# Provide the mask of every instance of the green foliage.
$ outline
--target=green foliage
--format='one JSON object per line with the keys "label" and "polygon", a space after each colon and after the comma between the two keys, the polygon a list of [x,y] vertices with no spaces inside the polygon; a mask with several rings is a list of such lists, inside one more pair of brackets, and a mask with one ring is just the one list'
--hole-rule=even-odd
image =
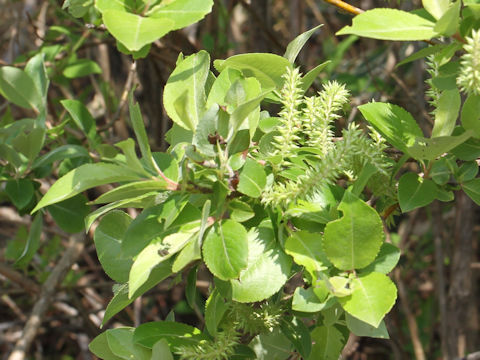
{"label": "green foliage", "polygon": [[[388,276],[400,259],[400,250],[384,241],[384,227],[392,221],[390,208],[406,212],[429,205],[433,200],[452,201],[454,190],[461,189],[480,205],[480,188],[476,158],[480,155],[479,88],[479,32],[471,18],[479,17],[472,4],[463,4],[468,11],[460,13],[460,2],[423,0],[423,16],[392,9],[372,9],[360,15],[338,33],[390,40],[414,40],[466,36],[464,46],[455,38],[423,49],[404,60],[402,64],[429,56],[429,92],[434,120],[431,137],[426,137],[412,114],[396,104],[372,101],[357,108],[372,128],[340,120],[348,108],[349,90],[337,81],[326,81],[318,94],[307,96],[307,90],[321,71],[330,66],[326,61],[303,75],[293,64],[301,49],[318,27],[298,36],[288,45],[284,56],[260,53],[236,55],[213,63],[216,72],[211,71],[210,54],[204,50],[186,57],[180,55],[163,91],[163,106],[174,124],[167,137],[170,146],[165,153],[152,153],[139,105],[129,96],[130,123],[137,141],[126,139],[111,146],[97,129],[96,121],[81,99],[64,99],[59,102],[69,115],[56,129],[46,128],[49,74],[42,54],[33,55],[24,68],[8,66],[0,67],[0,94],[8,101],[34,114],[36,118],[2,122],[0,130],[1,194],[22,213],[36,213],[29,232],[7,251],[18,267],[26,267],[41,245],[44,208],[61,228],[71,233],[88,229],[99,219],[94,238],[98,258],[107,275],[117,282],[102,324],[168,277],[189,273],[187,302],[205,317],[203,330],[171,320],[146,323],[134,328],[107,329],[90,343],[90,350],[102,359],[287,359],[294,351],[305,359],[337,359],[351,332],[360,336],[389,338],[384,319],[395,303],[398,290]],[[98,11],[107,30],[117,41],[118,48],[136,58],[147,55],[151,44],[169,32],[193,24],[210,12],[214,1],[186,0],[140,1],[70,0],[63,4],[74,17],[88,17]],[[71,79],[99,72],[99,66],[90,60],[76,58],[75,50],[54,75]],[[213,278],[204,310],[195,303],[197,265],[204,264]],[[51,173],[63,174],[41,198],[36,179]],[[82,192],[109,183],[115,187],[89,203]],[[61,138],[68,123],[81,133],[86,144]],[[136,207],[141,212],[134,220],[120,208]],[[387,156],[388,143],[403,154],[402,158]],[[269,113],[265,100],[281,105],[279,112]],[[341,54],[357,39],[351,36],[336,53]],[[89,205],[103,205],[90,213]],[[403,166],[408,160],[417,166]]]}

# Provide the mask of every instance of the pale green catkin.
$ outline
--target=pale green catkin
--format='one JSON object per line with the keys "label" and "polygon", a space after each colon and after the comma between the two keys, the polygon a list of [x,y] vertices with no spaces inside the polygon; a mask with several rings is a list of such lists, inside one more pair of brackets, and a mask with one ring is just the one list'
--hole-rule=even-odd
{"label": "pale green catkin", "polygon": [[478,95],[480,94],[480,31],[472,30],[471,36],[466,38],[467,43],[463,47],[466,53],[461,57],[460,66],[460,73],[457,78],[457,84],[464,93]]}

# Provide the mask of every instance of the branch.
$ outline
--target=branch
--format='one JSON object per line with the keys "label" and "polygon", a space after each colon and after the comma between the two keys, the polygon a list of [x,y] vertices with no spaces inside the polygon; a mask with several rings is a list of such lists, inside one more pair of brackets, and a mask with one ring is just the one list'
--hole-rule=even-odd
{"label": "branch", "polygon": [[75,262],[83,250],[86,237],[84,234],[76,234],[71,237],[66,251],[43,285],[41,290],[40,297],[34,306],[31,314],[23,330],[21,337],[17,342],[12,352],[7,360],[24,360],[27,352],[34,339],[41,324],[43,318],[51,303],[54,298],[54,295],[57,285],[61,283],[67,272]]}
{"label": "branch", "polygon": [[338,8],[351,14],[356,15],[360,14],[364,12],[365,11],[361,9],[353,6],[341,0],[323,0],[326,2]]}

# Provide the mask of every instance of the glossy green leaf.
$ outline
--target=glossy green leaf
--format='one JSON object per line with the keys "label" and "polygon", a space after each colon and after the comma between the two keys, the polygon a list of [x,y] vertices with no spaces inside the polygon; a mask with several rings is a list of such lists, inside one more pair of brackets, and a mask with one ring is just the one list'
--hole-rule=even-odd
{"label": "glossy green leaf", "polygon": [[169,348],[168,343],[166,339],[161,339],[154,344],[152,348],[152,356],[151,360],[174,360],[174,358]]}
{"label": "glossy green leaf", "polygon": [[395,246],[389,243],[383,243],[381,248],[377,256],[373,262],[369,265],[361,270],[362,273],[375,272],[384,274],[388,274],[397,264],[400,258],[401,253],[399,249]]}
{"label": "glossy green leaf", "polygon": [[139,175],[147,177],[149,176],[148,172],[144,168],[141,162],[138,158],[136,154],[135,143],[133,139],[129,138],[115,144],[115,146],[121,149],[125,156],[125,162],[129,169],[138,173]]}
{"label": "glossy green leaf", "polygon": [[292,345],[286,336],[281,332],[279,328],[274,328],[272,332],[269,332],[258,335],[251,341],[250,346],[254,351],[256,355],[255,359],[260,360],[283,360],[287,359],[291,354],[293,349]]}
{"label": "glossy green leaf", "polygon": [[388,276],[378,273],[373,272],[365,275],[361,275],[357,278],[353,279],[351,285],[353,291],[350,296],[337,298],[345,311],[360,320],[375,327],[378,327],[385,315],[390,311],[394,304],[397,296],[397,291],[395,286]]}
{"label": "glossy green leaf", "polygon": [[216,79],[211,88],[207,99],[206,108],[211,108],[215,104],[222,106],[226,106],[227,104],[225,100],[226,95],[228,91],[231,87],[238,79],[242,78],[242,73],[238,70],[231,68],[225,68],[219,75]]}
{"label": "glossy green leaf", "polygon": [[94,222],[101,216],[113,210],[120,208],[145,208],[154,204],[157,200],[160,201],[164,197],[155,192],[148,192],[150,193],[145,193],[136,197],[126,199],[113,202],[98,208],[94,211],[87,215],[84,220],[85,228],[88,231]]}
{"label": "glossy green leaf", "polygon": [[22,154],[31,162],[36,158],[42,148],[44,143],[46,130],[40,127],[37,127],[28,132],[23,132],[15,137],[12,141],[12,145],[14,146],[15,150]]}
{"label": "glossy green leaf", "polygon": [[432,137],[447,136],[451,135],[455,126],[458,116],[460,108],[461,101],[460,96],[458,89],[454,89],[450,90],[446,90],[441,93],[439,98],[437,101],[437,107],[435,111],[435,123],[432,132]]}
{"label": "glossy green leaf", "polygon": [[107,340],[110,350],[117,356],[123,359],[128,360],[132,359],[139,360],[151,360],[151,350],[145,348],[134,343],[133,339],[135,328],[120,327],[120,328],[111,329],[106,331],[107,336]]}
{"label": "glossy green leaf", "polygon": [[210,64],[210,57],[208,53],[204,51],[200,51],[199,53],[191,55],[180,62],[170,76],[165,87],[163,97],[165,109],[169,117],[178,125],[188,130],[194,131],[205,110],[206,101],[205,86],[209,72]]}
{"label": "glossy green leaf", "polygon": [[349,330],[354,334],[358,336],[363,336],[375,338],[389,339],[389,335],[384,321],[380,322],[379,326],[375,327],[356,318],[352,316],[348,313],[346,313],[346,323]]}
{"label": "glossy green leaf", "polygon": [[[31,58],[27,63],[24,70],[27,75],[32,79],[37,89],[39,95],[41,96],[42,100],[41,104],[39,104],[41,110],[46,107],[47,95],[49,84],[49,79],[46,68],[44,59],[45,55],[43,53],[39,53]],[[44,125],[42,123],[42,128]]]}
{"label": "glossy green leaf", "polygon": [[427,40],[437,35],[434,29],[435,24],[432,22],[417,15],[396,9],[384,8],[376,8],[365,12],[353,18],[352,26],[346,26],[336,33],[336,35],[354,34],[359,36],[385,40],[403,40],[407,41],[420,40]]}
{"label": "glossy green leaf", "polygon": [[163,262],[158,266],[153,269],[147,281],[129,298],[128,284],[123,284],[114,289],[114,296],[106,308],[102,325],[103,325],[115,315],[133,302],[137,298],[155,286],[163,280],[172,274],[172,262],[171,259]]}
{"label": "glossy green leaf", "polygon": [[241,271],[239,279],[230,281],[232,288],[232,299],[239,302],[254,302],[261,301],[269,297],[278,292],[288,279],[290,275],[291,263],[291,258],[285,254],[275,240],[272,227],[267,223],[263,223],[257,228],[252,228],[248,234],[248,264],[246,269]]}
{"label": "glossy green leaf", "polygon": [[107,10],[103,12],[103,20],[105,25],[111,34],[127,48],[132,51],[137,51],[141,49],[146,45],[155,41],[163,36],[174,28],[175,24],[173,20],[166,18],[161,18],[157,19],[146,17],[120,10]]}
{"label": "glossy green leaf", "polygon": [[123,283],[128,281],[128,274],[132,265],[132,258],[123,254],[121,244],[125,233],[132,220],[125,212],[119,211],[113,211],[103,217],[97,228],[95,229],[94,238],[95,246],[98,258],[104,270],[110,278],[119,283]]}
{"label": "glossy green leaf", "polygon": [[337,220],[328,223],[325,229],[324,236],[324,250],[329,260],[340,270],[351,270],[365,267],[374,261],[382,245],[384,236],[383,231],[383,225],[380,217],[375,210],[350,192],[346,192],[338,208],[343,213],[343,217]]}
{"label": "glossy green leaf", "polygon": [[430,55],[437,53],[446,47],[446,45],[442,44],[437,44],[435,45],[431,45],[423,48],[417,51],[404,59],[397,64],[396,67],[398,67],[419,59],[422,59]]}
{"label": "glossy green leaf", "polygon": [[446,153],[468,140],[473,134],[471,130],[469,130],[457,136],[442,136],[429,139],[423,138],[417,138],[415,144],[408,148],[408,153],[416,159],[433,160]]}
{"label": "glossy green leaf", "polygon": [[161,239],[156,239],[146,246],[137,256],[130,270],[128,284],[129,282],[129,296],[131,297],[148,279],[152,270],[160,264],[184,248],[185,246],[199,230],[199,222],[196,223],[188,224],[181,227],[178,232],[168,235]]}
{"label": "glossy green leaf", "polygon": [[280,326],[283,334],[287,337],[294,346],[303,359],[308,359],[311,352],[312,344],[310,333],[308,327],[304,324],[302,320],[294,317],[291,321],[287,321],[286,319],[282,319]]}
{"label": "glossy green leaf", "polygon": [[326,302],[322,302],[315,294],[312,287],[305,289],[301,287],[296,287],[292,301],[292,310],[301,312],[310,313],[318,312],[322,310],[326,307]]}
{"label": "glossy green leaf", "polygon": [[86,205],[88,199],[82,194],[78,194],[78,195],[47,207],[47,209],[59,227],[63,230],[69,233],[75,233],[83,231],[85,227],[84,218],[90,211],[90,206]]}
{"label": "glossy green leaf", "polygon": [[479,171],[479,167],[476,161],[469,161],[471,162],[467,162],[463,163],[455,174],[455,177],[459,183],[463,183],[469,181],[473,179],[477,176]]}
{"label": "glossy green leaf", "polygon": [[232,68],[241,71],[245,77],[255,77],[260,83],[263,90],[274,88],[279,89],[283,86],[283,79],[282,77],[285,72],[287,67],[292,67],[289,61],[283,57],[274,54],[264,53],[252,53],[250,54],[242,54],[233,56],[225,60],[216,60],[214,63],[215,68],[220,72],[227,68]]}
{"label": "glossy green leaf", "polygon": [[145,127],[140,109],[139,103],[134,104],[133,95],[132,91],[129,96],[129,108],[130,118],[140,149],[142,155],[144,160],[147,164],[148,168],[152,171],[156,172],[156,167],[152,155]]}
{"label": "glossy green leaf", "polygon": [[146,14],[156,19],[169,19],[174,21],[174,25],[172,30],[180,29],[199,21],[204,18],[206,14],[210,13],[213,5],[213,0],[177,0],[173,1],[162,2],[158,5],[151,8]]}
{"label": "glossy green leaf", "polygon": [[437,192],[437,188],[435,184],[432,180],[420,178],[416,173],[405,173],[400,179],[398,185],[398,194],[399,204],[402,212],[407,212],[419,207],[425,206],[431,203],[436,198]]}
{"label": "glossy green leaf", "polygon": [[306,231],[299,231],[292,234],[285,242],[285,252],[291,256],[297,264],[305,267],[313,276],[316,272],[326,270],[330,263],[327,258],[323,250],[323,240],[321,234],[317,233],[310,233]]}
{"label": "glossy green leaf", "polygon": [[310,360],[322,359],[323,360],[338,360],[341,352],[346,343],[344,336],[335,326],[317,326],[311,333],[311,337],[314,344],[312,347],[311,353]]}
{"label": "glossy green leaf", "polygon": [[34,195],[34,186],[31,180],[27,179],[20,179],[16,180],[10,180],[6,182],[5,189],[6,194],[18,210],[25,208],[31,201]]}
{"label": "glossy green leaf", "polygon": [[381,134],[385,137],[387,141],[397,148],[405,153],[408,153],[408,147],[414,144],[417,137],[423,137],[423,133],[410,113],[399,106],[387,103],[373,102],[358,107],[362,114],[373,127]]}
{"label": "glossy green leaf", "polygon": [[422,4],[425,9],[426,10],[437,20],[441,18],[443,14],[447,11],[450,3],[450,0],[422,0]]}
{"label": "glossy green leaf", "polygon": [[98,204],[109,203],[118,201],[137,197],[150,192],[158,191],[158,192],[166,190],[167,186],[166,182],[161,179],[153,180],[139,181],[122,185],[100,196],[94,201],[91,202],[91,204]]}
{"label": "glossy green leaf", "polygon": [[25,267],[31,260],[36,253],[40,246],[40,242],[43,228],[43,218],[41,212],[35,216],[35,217],[31,225],[26,243],[22,253],[18,259],[16,259],[15,266],[21,267]]}
{"label": "glossy green leaf", "polygon": [[115,355],[110,349],[108,343],[107,337],[107,333],[105,332],[99,335],[92,340],[89,345],[89,350],[100,359],[109,360],[122,360],[122,358]]}
{"label": "glossy green leaf", "polygon": [[469,197],[478,205],[480,205],[480,178],[477,178],[470,181],[466,182],[462,184],[462,188]]}
{"label": "glossy green leaf", "polygon": [[0,67],[0,94],[9,101],[24,108],[40,111],[42,102],[42,97],[37,88],[32,78],[20,69],[8,66]]}
{"label": "glossy green leaf", "polygon": [[451,36],[457,32],[459,24],[460,17],[461,1],[457,0],[457,1],[450,5],[448,9],[438,20],[434,27],[434,31],[442,35],[447,36]]}
{"label": "glossy green leaf", "polygon": [[305,44],[317,29],[324,25],[321,24],[299,35],[293,40],[289,43],[283,56],[284,57],[289,60],[290,63],[294,63],[299,53]]}
{"label": "glossy green leaf", "polygon": [[33,162],[32,167],[33,169],[37,168],[51,164],[56,161],[60,161],[71,158],[84,157],[89,157],[89,152],[85,147],[78,145],[66,144],[68,145],[63,145],[56,148],[46,154],[39,157]]}
{"label": "glossy green leaf", "polygon": [[239,178],[239,182],[237,190],[242,193],[251,197],[256,198],[260,197],[266,184],[266,176],[264,168],[256,161],[251,159],[247,159],[245,164],[240,174]]}
{"label": "glossy green leaf", "polygon": [[60,101],[61,103],[71,116],[74,122],[78,127],[90,140],[94,140],[96,135],[96,124],[94,119],[84,104],[77,100],[68,99]]}
{"label": "glossy green leaf", "polygon": [[63,75],[68,78],[71,79],[77,78],[93,74],[101,74],[102,70],[99,65],[95,62],[89,59],[79,59],[75,61],[70,63],[65,67],[63,71]]}
{"label": "glossy green leaf", "polygon": [[98,163],[94,164],[86,164],[79,166],[62,177],[55,182],[33,210],[32,213],[46,206],[54,204],[72,197],[90,188],[110,183],[126,181],[132,181],[139,180],[138,175],[128,170],[127,168],[116,165],[103,163]]}
{"label": "glossy green leaf", "polygon": [[462,126],[467,130],[473,130],[475,138],[480,138],[480,95],[470,94],[466,100],[463,105],[461,113],[461,118]]}
{"label": "glossy green leaf", "polygon": [[239,277],[241,270],[245,269],[247,265],[248,249],[247,231],[242,225],[232,220],[227,220],[208,233],[204,241],[203,248],[203,256],[205,263],[211,272],[217,277],[223,280],[235,279]]}
{"label": "glossy green leaf", "polygon": [[152,348],[156,342],[162,339],[166,339],[172,351],[173,351],[180,346],[185,345],[197,345],[201,340],[205,340],[206,336],[202,334],[200,330],[191,326],[182,323],[165,321],[157,321],[142,324],[134,331],[134,342],[148,348]]}
{"label": "glossy green leaf", "polygon": [[237,199],[234,199],[228,203],[228,208],[230,212],[230,218],[235,221],[239,222],[243,222],[248,220],[255,216],[255,214],[252,208],[245,202],[243,202]]}
{"label": "glossy green leaf", "polygon": [[318,65],[314,68],[312,69],[302,77],[301,87],[304,92],[306,92],[317,78],[319,75],[331,62],[332,61],[328,60]]}
{"label": "glossy green leaf", "polygon": [[216,336],[218,326],[229,307],[229,303],[226,302],[224,298],[220,293],[216,287],[210,295],[206,302],[205,309],[205,324],[208,331],[212,336]]}

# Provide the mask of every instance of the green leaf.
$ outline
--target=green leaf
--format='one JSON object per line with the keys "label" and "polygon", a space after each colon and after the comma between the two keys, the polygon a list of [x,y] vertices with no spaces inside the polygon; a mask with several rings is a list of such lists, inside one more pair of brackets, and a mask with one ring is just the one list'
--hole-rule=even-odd
{"label": "green leaf", "polygon": [[480,178],[477,178],[470,181],[466,182],[462,184],[462,188],[469,197],[478,205],[480,205]]}
{"label": "green leaf", "polygon": [[281,324],[280,324],[282,332],[290,341],[295,347],[295,348],[302,357],[304,359],[308,359],[311,352],[312,342],[309,330],[302,320],[294,317],[291,321],[287,321],[286,319],[282,319]]}
{"label": "green leaf", "polygon": [[[44,60],[45,55],[43,53],[39,53],[31,58],[26,65],[24,70],[27,75],[32,79],[37,89],[39,95],[41,96],[42,100],[41,104],[39,104],[40,110],[44,109],[46,107],[47,95],[49,84],[49,80]],[[44,127],[44,124],[41,125]]]}
{"label": "green leaf", "polygon": [[213,0],[178,0],[174,1],[162,2],[158,5],[151,8],[146,14],[156,19],[169,19],[174,21],[173,30],[181,29],[199,21],[204,18],[206,14],[210,13],[213,5]]}
{"label": "green leaf", "polygon": [[359,36],[385,40],[403,40],[407,41],[420,40],[427,40],[438,35],[434,30],[434,23],[417,15],[396,9],[382,8],[369,10],[353,18],[352,26],[346,26],[336,33],[336,35],[354,34]]}
{"label": "green leaf", "polygon": [[47,209],[59,227],[63,230],[69,233],[74,233],[81,232],[85,227],[84,218],[90,211],[90,206],[86,205],[88,199],[82,194],[78,194],[78,195],[47,207]]}
{"label": "green leaf", "polygon": [[242,193],[251,197],[256,198],[260,197],[266,184],[266,176],[264,168],[256,161],[251,159],[247,159],[245,164],[240,174],[239,178],[239,182],[237,190]]}
{"label": "green leaf", "polygon": [[14,67],[4,66],[0,68],[0,94],[9,101],[21,107],[38,111],[42,108],[42,98],[33,79],[22,70]]}
{"label": "green leaf", "polygon": [[[258,125],[259,116],[253,117],[249,116],[256,111],[259,115],[259,106],[261,102],[265,97],[272,89],[265,91],[255,98],[244,103],[238,106],[233,112],[230,118],[230,129],[229,140],[234,135],[238,135],[233,139],[235,140],[238,138],[239,132],[236,131],[241,128],[247,118],[248,120],[248,127],[250,135],[250,140],[253,136]],[[234,140],[229,145],[229,149],[231,153],[235,153],[234,149],[232,151]]]}
{"label": "green leaf", "polygon": [[40,157],[36,158],[32,165],[32,169],[39,168],[51,164],[56,161],[62,161],[66,159],[81,157],[89,157],[89,151],[84,147],[79,145],[75,145],[67,144],[68,145],[63,145],[56,148],[44,155]]}
{"label": "green leaf", "polygon": [[147,281],[129,298],[128,284],[123,284],[114,289],[114,296],[107,306],[102,324],[103,325],[115,315],[122,310],[140,296],[155,286],[163,280],[172,274],[172,262],[171,259],[163,262],[152,271]]}
{"label": "green leaf", "polygon": [[31,162],[36,158],[44,144],[46,129],[39,127],[33,129],[29,132],[22,132],[16,137],[12,140],[12,144],[16,150],[22,154]]}
{"label": "green leaf", "polygon": [[407,212],[419,207],[423,207],[431,203],[436,198],[437,192],[437,188],[435,184],[432,180],[420,178],[416,173],[405,173],[400,179],[398,185],[398,194],[399,204],[402,212]]}
{"label": "green leaf", "polygon": [[248,247],[247,231],[242,225],[232,220],[228,220],[215,227],[214,231],[210,231],[204,240],[203,249],[203,256],[205,263],[211,272],[217,277],[223,280],[235,279],[239,277],[241,271],[247,267]]}
{"label": "green leaf", "polygon": [[[465,161],[469,161],[476,160],[480,155],[480,140],[476,138],[470,138],[450,151],[451,153],[461,160]],[[457,135],[461,134],[465,132],[462,127],[458,127],[454,130],[454,134]]]}
{"label": "green leaf", "polygon": [[246,269],[241,271],[240,276],[238,280],[231,280],[232,292],[232,299],[239,302],[254,302],[261,301],[269,297],[278,292],[288,279],[290,275],[291,263],[291,258],[285,254],[275,240],[273,230],[271,226],[268,222],[264,222],[257,228],[252,228],[248,233],[248,264]]}
{"label": "green leaf", "polygon": [[341,332],[334,326],[317,326],[311,333],[311,338],[314,343],[311,352],[310,360],[322,359],[323,360],[338,360],[341,352],[346,342],[346,340]]}
{"label": "green leaf", "polygon": [[287,67],[292,67],[289,61],[283,57],[274,54],[264,53],[252,53],[250,54],[242,54],[233,56],[225,60],[216,60],[214,63],[215,68],[220,72],[227,68],[231,68],[241,71],[245,77],[255,77],[260,83],[263,90],[274,88],[279,89],[282,87],[284,81],[282,77],[285,72]]}
{"label": "green leaf", "polygon": [[408,153],[408,146],[414,145],[416,137],[423,137],[423,133],[410,113],[399,106],[387,103],[373,102],[358,107],[362,114],[375,129],[387,139],[387,141],[397,148],[405,153]]}
{"label": "green leaf", "polygon": [[305,92],[306,92],[317,78],[321,71],[325,69],[331,62],[332,61],[328,60],[318,65],[302,77],[301,85],[301,89]]}
{"label": "green leaf", "polygon": [[459,92],[457,88],[454,89],[442,91],[439,98],[437,102],[437,107],[435,111],[435,123],[432,132],[432,137],[447,136],[451,135],[455,126],[458,115],[460,108],[461,101]]}
{"label": "green leaf", "polygon": [[480,95],[470,94],[464,103],[461,113],[461,120],[463,127],[467,130],[472,130],[475,134],[475,138],[480,138]]}
{"label": "green leaf", "polygon": [[100,196],[94,201],[90,202],[90,204],[98,204],[109,203],[124,200],[135,198],[144,194],[150,193],[156,191],[160,192],[166,190],[167,186],[166,182],[161,179],[156,180],[137,181],[120,186]]}
{"label": "green leaf", "polygon": [[165,109],[168,115],[175,123],[188,130],[194,131],[205,110],[206,101],[205,86],[209,72],[210,64],[210,57],[208,53],[204,51],[200,51],[199,53],[191,55],[180,62],[170,76],[165,87],[163,96]]}
{"label": "green leaf", "polygon": [[244,222],[250,219],[255,216],[255,214],[252,208],[245,202],[243,202],[237,199],[234,199],[228,203],[228,208],[230,212],[230,218],[235,221],[240,222]]}
{"label": "green leaf", "polygon": [[324,237],[324,246],[325,252],[329,260],[340,270],[350,270],[362,268],[374,261],[381,247],[384,238],[382,221],[377,212],[363,201],[351,193],[347,191],[338,207],[339,210],[343,212],[343,217],[337,220],[329,222],[325,228]]}
{"label": "green leaf", "polygon": [[399,249],[395,246],[389,243],[383,243],[381,248],[377,256],[373,262],[369,265],[361,270],[362,273],[375,272],[384,274],[388,274],[397,264],[400,258],[401,253]]}
{"label": "green leaf", "polygon": [[182,323],[166,321],[158,321],[141,324],[134,332],[134,342],[147,348],[152,348],[155,343],[162,339],[166,339],[172,351],[176,350],[179,346],[186,345],[197,345],[202,340],[206,340],[206,337],[199,329]]}
{"label": "green leaf", "polygon": [[437,20],[441,18],[443,14],[447,11],[450,4],[450,0],[422,0],[422,4],[425,9],[426,10]]}
{"label": "green leaf", "polygon": [[323,240],[321,234],[317,233],[310,233],[306,231],[299,231],[292,234],[285,242],[285,252],[293,257],[295,262],[299,265],[304,266],[313,276],[319,271],[326,270],[330,263],[327,258],[323,250]]}
{"label": "green leaf", "polygon": [[242,73],[238,70],[231,68],[225,68],[219,75],[216,79],[211,88],[207,98],[206,108],[209,109],[215,104],[222,106],[226,106],[227,104],[225,100],[226,95],[233,84],[238,80],[242,78]]}
{"label": "green leaf", "polygon": [[149,173],[145,170],[141,162],[138,158],[136,154],[135,143],[133,139],[129,138],[115,144],[115,146],[121,149],[125,156],[125,162],[128,168],[142,176],[148,177]]}
{"label": "green leaf", "polygon": [[129,96],[129,108],[130,118],[140,149],[143,158],[146,162],[149,169],[155,173],[156,167],[152,155],[145,127],[139,105],[138,103],[134,104],[133,95],[133,90]]}
{"label": "green leaf", "polygon": [[365,336],[375,338],[389,339],[389,335],[384,321],[381,321],[379,326],[375,327],[356,318],[352,316],[348,313],[346,313],[346,323],[349,330],[354,334],[358,336]]}
{"label": "green leaf", "polygon": [[93,339],[89,345],[89,350],[100,359],[109,360],[122,360],[122,358],[115,355],[110,349],[108,343],[107,337],[107,333],[105,332],[99,335]]}
{"label": "green leaf", "polygon": [[467,162],[463,163],[455,174],[455,177],[459,183],[463,183],[470,180],[474,179],[477,175],[479,171],[479,167],[476,161],[469,161],[471,162]]}
{"label": "green leaf", "polygon": [[416,60],[424,58],[428,56],[439,52],[446,47],[444,44],[437,44],[435,45],[431,45],[421,49],[399,62],[396,66],[397,67],[401,66]]}
{"label": "green leaf", "polygon": [[95,246],[98,258],[106,274],[115,281],[119,283],[123,283],[128,281],[128,274],[132,265],[132,258],[124,255],[121,246],[125,233],[132,220],[129,215],[122,211],[113,211],[103,217],[97,228],[95,229],[94,238]]}
{"label": "green leaf", "polygon": [[274,328],[273,331],[265,333],[258,335],[253,339],[249,345],[253,349],[256,354],[255,359],[260,360],[283,360],[288,359],[292,353],[292,345],[288,338],[281,332],[279,328]]}
{"label": "green leaf", "polygon": [[56,181],[32,211],[33,213],[44,207],[54,204],[72,197],[90,188],[110,183],[126,181],[132,181],[139,180],[138,175],[128,170],[127,168],[116,165],[103,163],[97,163],[95,164],[84,164],[71,171]]}
{"label": "green leaf", "polygon": [[439,34],[446,36],[452,36],[458,29],[460,17],[461,1],[458,0],[454,3],[450,5],[448,9],[438,20],[434,27],[434,31]]}
{"label": "green leaf", "polygon": [[305,289],[301,287],[296,287],[292,301],[292,310],[302,312],[309,313],[313,313],[318,312],[322,310],[326,307],[326,302],[322,302],[315,294],[312,287]]}
{"label": "green leaf", "polygon": [[128,284],[129,282],[129,296],[131,297],[148,279],[152,270],[160,264],[184,248],[185,246],[199,230],[199,222],[194,222],[181,227],[178,232],[168,235],[161,239],[155,239],[140,252],[136,258],[130,270]]}
{"label": "green leaf", "polygon": [[31,260],[39,248],[40,246],[40,242],[43,226],[43,218],[41,212],[35,216],[35,217],[31,225],[26,244],[21,255],[15,262],[15,266],[21,267],[25,267]]}
{"label": "green leaf", "polygon": [[161,339],[154,344],[152,348],[152,356],[151,360],[174,360],[174,358],[169,348],[168,343],[165,339]]}
{"label": "green leaf", "polygon": [[123,359],[128,360],[132,359],[139,360],[151,360],[151,351],[141,346],[134,344],[133,339],[135,328],[121,327],[119,328],[111,329],[106,331],[108,345],[111,351],[117,356]]}
{"label": "green leaf", "polygon": [[137,51],[141,49],[146,45],[151,43],[162,37],[174,28],[175,23],[173,20],[166,18],[161,18],[157,19],[153,18],[145,17],[124,11],[120,10],[107,10],[103,12],[103,21],[110,33],[128,49],[132,51]]}
{"label": "green leaf", "polygon": [[320,28],[324,24],[321,24],[297,36],[294,40],[289,43],[283,56],[291,63],[294,63],[299,53],[305,44],[315,31]]}
{"label": "green leaf", "polygon": [[469,130],[457,136],[445,136],[437,137],[429,139],[423,138],[417,138],[415,144],[408,148],[408,153],[416,159],[433,160],[446,153],[468,140],[473,134],[471,130]]}
{"label": "green leaf", "polygon": [[151,192],[149,193],[145,193],[136,197],[126,199],[112,202],[104,206],[98,208],[94,211],[87,215],[84,220],[85,228],[87,232],[94,222],[101,216],[115,209],[122,208],[145,208],[152,205],[158,201],[165,197],[155,192]]}
{"label": "green leaf", "polygon": [[72,79],[89,75],[94,74],[101,74],[102,70],[99,65],[95,62],[89,59],[79,59],[75,61],[70,63],[65,67],[63,71],[63,75],[67,78]]}
{"label": "green leaf", "polygon": [[352,280],[351,285],[353,291],[350,296],[337,298],[343,309],[351,315],[362,321],[375,327],[378,327],[384,317],[394,305],[396,299],[397,293],[396,287],[389,277],[383,274],[373,272],[365,275],[360,275],[359,277]]}
{"label": "green leaf", "polygon": [[219,325],[225,313],[228,309],[229,305],[220,293],[216,287],[210,295],[206,302],[205,309],[205,325],[210,335],[215,336],[217,332],[218,325]]}
{"label": "green leaf", "polygon": [[86,107],[81,101],[68,99],[60,101],[61,103],[71,116],[74,122],[82,132],[83,131],[90,141],[94,141],[97,134],[96,131],[96,124],[94,119]]}
{"label": "green leaf", "polygon": [[18,210],[25,208],[31,201],[34,195],[34,186],[31,180],[27,179],[20,179],[16,180],[10,180],[6,182],[5,189],[6,194]]}

